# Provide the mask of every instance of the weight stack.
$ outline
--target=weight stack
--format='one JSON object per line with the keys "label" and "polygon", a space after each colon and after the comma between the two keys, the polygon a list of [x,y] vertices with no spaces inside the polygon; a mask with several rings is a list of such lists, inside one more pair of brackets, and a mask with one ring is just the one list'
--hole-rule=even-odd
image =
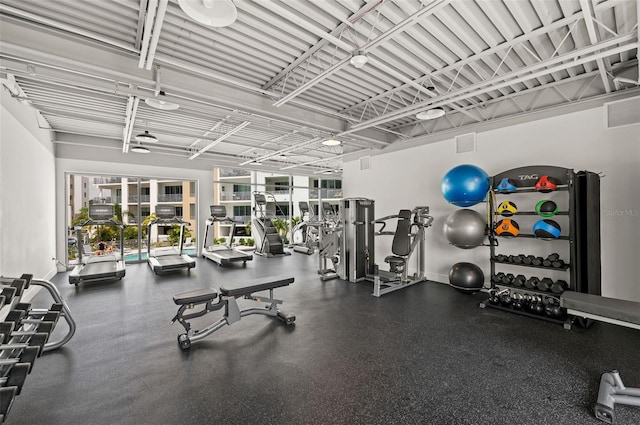
{"label": "weight stack", "polygon": [[601,295],[601,248],[600,225],[600,178],[598,174],[587,171],[580,171],[575,174],[575,241],[576,245],[575,272],[576,291],[597,295]]}

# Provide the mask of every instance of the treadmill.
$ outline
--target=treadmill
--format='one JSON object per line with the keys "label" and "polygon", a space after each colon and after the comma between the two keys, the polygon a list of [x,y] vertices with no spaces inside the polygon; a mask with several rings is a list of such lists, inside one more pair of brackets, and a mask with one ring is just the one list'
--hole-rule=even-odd
{"label": "treadmill", "polygon": [[[77,286],[79,283],[83,283],[122,279],[125,275],[125,262],[121,253],[124,246],[124,224],[114,219],[115,212],[115,208],[113,204],[90,204],[88,212],[89,218],[86,222],[81,223],[74,227],[76,234],[79,263],[74,268],[69,275],[69,283]],[[82,242],[82,228],[86,226],[99,226],[117,226],[120,230],[120,252],[116,252],[102,255],[83,255]]]}
{"label": "treadmill", "polygon": [[[148,253],[147,260],[149,265],[155,274],[180,270],[186,268],[188,272],[196,266],[195,259],[183,253],[184,235],[184,228],[190,224],[176,216],[176,207],[169,205],[156,205],[156,218],[152,220],[148,223],[147,234],[147,245]],[[176,225],[180,226],[179,244],[177,251],[173,246],[169,249],[151,249],[151,231],[153,225]]]}
{"label": "treadmill", "polygon": [[[206,220],[205,225],[205,231],[203,241],[203,245],[202,256],[211,260],[217,263],[221,266],[225,266],[234,263],[242,262],[246,266],[246,261],[250,261],[254,258],[252,253],[236,249],[232,247],[233,237],[248,237],[245,226],[236,226],[236,222],[226,216],[226,207],[219,205],[210,205],[211,217]],[[219,245],[213,245],[207,246],[207,241],[210,230],[216,222],[223,223],[231,223],[231,228],[230,235],[225,244]]]}

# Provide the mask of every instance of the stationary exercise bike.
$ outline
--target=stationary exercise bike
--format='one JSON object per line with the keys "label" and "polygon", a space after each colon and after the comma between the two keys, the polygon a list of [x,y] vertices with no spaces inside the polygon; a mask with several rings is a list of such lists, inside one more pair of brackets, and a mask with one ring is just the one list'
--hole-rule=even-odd
{"label": "stationary exercise bike", "polygon": [[[376,236],[393,235],[392,250],[392,255],[387,256],[384,260],[389,266],[389,271],[379,270],[376,265],[377,272],[373,275],[366,278],[374,282],[374,291],[373,295],[378,297],[386,293],[405,288],[409,286],[427,280],[424,274],[425,268],[425,229],[432,225],[433,217],[429,215],[429,206],[418,206],[412,210],[402,209],[398,214],[386,216],[375,220],[374,224],[382,224],[381,228],[375,233]],[[408,276],[408,262],[415,252],[417,253],[418,261],[418,269],[412,276]],[[388,220],[397,219],[397,226],[394,232],[384,230]]]}

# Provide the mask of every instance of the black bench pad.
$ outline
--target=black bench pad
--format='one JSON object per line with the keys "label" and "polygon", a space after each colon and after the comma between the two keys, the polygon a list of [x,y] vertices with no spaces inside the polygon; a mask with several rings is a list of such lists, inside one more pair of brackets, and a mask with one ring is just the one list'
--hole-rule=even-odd
{"label": "black bench pad", "polygon": [[201,289],[178,294],[173,297],[174,302],[178,305],[195,304],[202,303],[213,300],[217,297],[217,293],[214,289],[206,288],[205,289]]}
{"label": "black bench pad", "polygon": [[603,297],[595,295],[570,291],[565,291],[561,297],[561,306],[566,308],[609,318],[640,325],[640,304],[639,302]]}
{"label": "black bench pad", "polygon": [[235,288],[228,288],[220,287],[220,294],[223,296],[229,296],[238,297],[251,294],[255,292],[286,286],[294,282],[294,277],[276,276],[272,276],[253,280],[247,282],[246,286]]}

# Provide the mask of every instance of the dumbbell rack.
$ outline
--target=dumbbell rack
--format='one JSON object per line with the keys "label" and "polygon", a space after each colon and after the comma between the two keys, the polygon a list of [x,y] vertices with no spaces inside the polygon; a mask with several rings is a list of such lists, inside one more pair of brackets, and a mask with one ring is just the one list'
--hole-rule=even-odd
{"label": "dumbbell rack", "polygon": [[[571,169],[552,166],[529,166],[505,171],[490,178],[491,192],[488,197],[489,219],[489,237],[491,278],[490,297],[479,305],[483,308],[488,307],[564,325],[566,328],[570,328],[573,318],[567,316],[566,310],[559,308],[561,291],[554,292],[541,290],[537,287],[514,286],[511,282],[497,282],[496,268],[505,265],[520,267],[531,270],[545,270],[555,272],[565,272],[569,274],[569,279],[557,279],[555,283],[568,281],[566,290],[590,292],[578,279],[578,263],[585,263],[586,259],[581,257],[586,250],[578,249],[584,238],[582,227],[587,220],[580,216],[580,206],[585,196],[578,192],[576,185],[576,173]],[[496,193],[499,183],[505,178],[512,179],[517,188],[514,193],[523,194],[526,198],[528,193],[535,194],[540,193],[534,188],[538,178],[545,175],[555,179],[559,184],[555,192],[566,192],[568,209],[556,213],[552,219],[557,216],[564,217],[563,222],[568,221],[568,226],[563,224],[562,234],[556,239],[550,240],[545,248],[561,245],[566,252],[568,243],[568,259],[563,258],[564,263],[557,267],[532,264],[516,263],[507,260],[515,256],[496,255],[496,249],[503,240],[505,245],[509,245],[509,240],[539,239],[535,234],[526,232],[521,226],[519,236],[511,238],[498,236],[495,232],[495,225],[500,218],[496,210],[498,204],[497,195],[502,200],[509,200],[509,194]],[[544,313],[535,312],[535,307],[528,311],[528,304],[534,304],[540,308],[548,306],[557,308],[556,314],[552,317]],[[537,216],[536,211],[518,210],[511,218],[522,216]],[[529,300],[526,305],[514,304],[513,301],[522,297]],[[597,250],[597,260],[599,265],[599,240]],[[509,297],[502,303],[500,295]],[[599,270],[596,285],[599,292]],[[527,277],[527,282],[536,276]],[[541,197],[552,193],[542,193]],[[540,249],[541,245],[531,247]],[[599,190],[597,193],[599,206]],[[522,308],[513,308],[518,305]]]}
{"label": "dumbbell rack", "polygon": [[[44,352],[54,350],[67,343],[75,333],[76,326],[68,307],[55,286],[47,280],[33,279],[32,275],[24,274],[19,278],[0,277],[0,422],[4,422],[17,395],[19,395],[28,375],[32,370],[35,360]],[[37,296],[41,289],[46,289],[53,300],[51,307],[44,309],[32,308],[31,301]],[[50,338],[61,318],[64,318],[67,324],[66,334],[56,333],[58,340]]]}

